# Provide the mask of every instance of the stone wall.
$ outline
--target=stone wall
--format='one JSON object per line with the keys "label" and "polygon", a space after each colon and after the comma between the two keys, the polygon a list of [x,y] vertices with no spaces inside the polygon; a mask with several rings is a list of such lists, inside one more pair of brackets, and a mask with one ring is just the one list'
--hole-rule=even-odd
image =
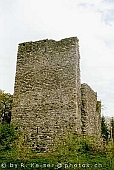
{"label": "stone wall", "polygon": [[21,128],[25,130],[27,135],[28,139],[33,141],[32,146],[36,148],[40,151],[47,150],[53,139],[56,135],[65,133],[66,130],[74,132],[81,133],[81,94],[80,87],[81,89],[80,76],[80,69],[79,62],[80,58],[79,51],[78,39],[75,37],[71,38],[67,38],[60,41],[49,40],[45,40],[34,42],[28,42],[20,44],[18,48],[17,63],[16,73],[14,94],[12,116],[12,122],[16,122],[17,128],[21,127]]}
{"label": "stone wall", "polygon": [[101,134],[101,125],[100,120],[101,106],[101,102],[99,101],[97,101],[97,93],[92,90],[87,84],[82,84],[81,87],[81,94],[82,104],[81,111],[82,117],[81,115],[82,125],[82,133],[90,135],[95,135],[100,136]]}
{"label": "stone wall", "polygon": [[101,102],[97,100],[97,94],[86,84],[81,85],[80,78],[80,59],[78,39],[75,37],[63,39],[61,41],[49,40],[48,39],[35,42],[28,42],[20,44],[18,48],[17,62],[15,82],[15,86],[13,98],[12,121],[16,125],[16,129],[20,128],[24,130],[28,139],[28,141],[32,141],[32,147],[38,150],[39,152],[48,151],[49,145],[51,145],[55,137],[62,134],[66,133],[66,131],[91,135],[95,135],[100,136],[101,132],[100,120],[101,106]]}

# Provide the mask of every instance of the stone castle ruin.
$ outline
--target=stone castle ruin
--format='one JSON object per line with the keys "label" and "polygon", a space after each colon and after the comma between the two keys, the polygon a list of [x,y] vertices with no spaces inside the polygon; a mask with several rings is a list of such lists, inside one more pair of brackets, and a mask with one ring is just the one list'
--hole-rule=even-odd
{"label": "stone castle ruin", "polygon": [[41,148],[45,150],[52,141],[58,135],[64,134],[66,130],[70,132],[87,134],[100,136],[100,121],[101,103],[97,99],[97,94],[86,84],[81,85],[80,76],[80,59],[78,39],[75,37],[63,39],[61,41],[49,40],[48,39],[34,42],[28,42],[20,44],[18,48],[17,63],[14,94],[12,116],[12,122],[16,122],[16,126],[17,130],[20,126],[26,133],[28,139],[32,141],[32,146],[36,148]]}

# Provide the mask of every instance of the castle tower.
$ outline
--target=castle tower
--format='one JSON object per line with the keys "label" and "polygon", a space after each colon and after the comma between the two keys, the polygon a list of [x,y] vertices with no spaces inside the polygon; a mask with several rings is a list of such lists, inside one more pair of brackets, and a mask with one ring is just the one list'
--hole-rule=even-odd
{"label": "castle tower", "polygon": [[35,42],[28,42],[20,44],[18,48],[17,62],[15,82],[14,96],[13,103],[12,118],[12,122],[16,122],[17,128],[21,127],[26,133],[28,139],[33,141],[33,147],[37,148],[40,151],[44,151],[48,146],[55,136],[65,133],[66,130],[74,132],[81,133],[81,94],[80,87],[81,89],[80,76],[80,69],[79,62],[80,58],[79,51],[78,39],[75,37],[71,38],[63,39],[61,41],[49,40],[48,39]]}

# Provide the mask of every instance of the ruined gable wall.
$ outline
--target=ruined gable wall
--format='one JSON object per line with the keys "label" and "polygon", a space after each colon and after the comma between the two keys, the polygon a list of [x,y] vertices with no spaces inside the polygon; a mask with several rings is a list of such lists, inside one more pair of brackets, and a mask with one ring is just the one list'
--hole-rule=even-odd
{"label": "ruined gable wall", "polygon": [[84,133],[90,135],[99,135],[99,136],[101,135],[100,128],[100,115],[101,109],[100,102],[97,101],[97,93],[92,90],[88,85],[84,83],[84,84],[81,85],[81,93],[82,105],[81,109],[82,119],[81,117],[82,123],[82,133]]}
{"label": "ruined gable wall", "polygon": [[12,122],[17,122],[17,126],[21,126],[25,130],[27,134],[29,139],[34,141],[33,145],[39,147],[39,143],[45,147],[48,141],[50,141],[55,135],[59,134],[64,133],[66,129],[70,131],[77,131],[79,134],[81,131],[81,92],[80,90],[81,84],[80,84],[79,51],[78,39],[74,37],[74,38],[63,39],[63,40],[57,42],[53,40],[45,40],[34,42],[29,42],[20,44],[18,49],[17,64],[14,95],[14,104],[12,112]]}

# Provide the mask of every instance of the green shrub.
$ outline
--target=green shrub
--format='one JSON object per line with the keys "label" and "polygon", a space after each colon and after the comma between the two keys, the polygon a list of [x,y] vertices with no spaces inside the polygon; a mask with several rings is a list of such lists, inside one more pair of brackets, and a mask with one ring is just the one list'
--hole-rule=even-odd
{"label": "green shrub", "polygon": [[32,155],[32,151],[30,146],[30,142],[29,144],[25,138],[24,132],[22,133],[21,134],[15,142],[13,147],[15,148],[16,152],[16,157],[15,158],[19,160],[25,161],[30,159]]}
{"label": "green shrub", "polygon": [[109,141],[106,147],[106,153],[107,159],[109,162],[110,167],[114,167],[114,142],[110,141],[110,143]]}
{"label": "green shrub", "polygon": [[0,150],[8,150],[12,148],[12,143],[13,143],[16,138],[17,140],[18,135],[16,133],[14,128],[12,124],[11,124],[3,123],[5,124],[0,124]]}
{"label": "green shrub", "polygon": [[55,138],[54,144],[51,151],[53,153],[54,157],[55,160],[53,161],[60,162],[64,163],[66,162],[71,162],[69,163],[77,162],[81,162],[79,161],[83,160],[84,156],[89,155],[95,155],[99,153],[99,154],[104,153],[104,149],[101,140],[96,137],[86,135],[88,136],[86,136],[70,134],[66,134],[66,135]]}

